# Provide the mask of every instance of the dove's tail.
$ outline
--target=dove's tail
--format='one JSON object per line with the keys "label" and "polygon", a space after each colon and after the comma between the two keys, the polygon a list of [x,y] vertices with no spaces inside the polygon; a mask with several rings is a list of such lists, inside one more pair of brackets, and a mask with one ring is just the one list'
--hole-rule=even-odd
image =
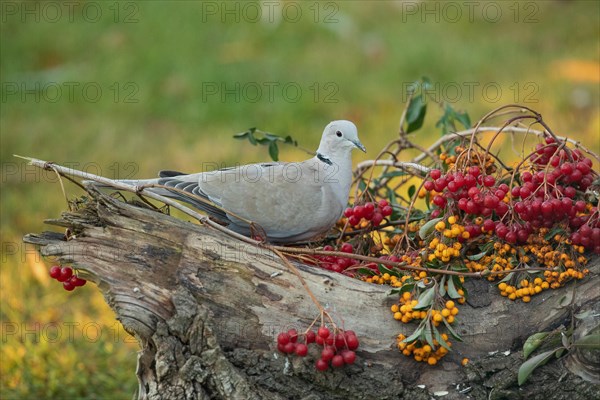
{"label": "dove's tail", "polygon": [[[205,193],[201,191],[198,185],[198,178],[196,174],[190,175],[173,171],[161,171],[158,178],[152,179],[130,180],[117,180],[117,182],[137,187],[141,189],[145,186],[160,185],[166,187],[146,187],[144,189],[156,194],[175,199],[190,204],[195,208],[208,214],[212,217],[220,220],[224,222],[228,222],[228,218],[225,212],[217,206],[214,205]],[[93,185],[100,188],[110,188],[117,189],[112,186],[92,181],[84,181],[84,185]]]}

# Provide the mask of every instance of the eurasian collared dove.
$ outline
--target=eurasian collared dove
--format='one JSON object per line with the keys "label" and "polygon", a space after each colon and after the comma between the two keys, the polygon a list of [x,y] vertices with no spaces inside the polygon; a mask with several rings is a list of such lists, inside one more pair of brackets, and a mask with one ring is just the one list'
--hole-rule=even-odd
{"label": "eurasian collared dove", "polygon": [[308,240],[324,234],[338,221],[347,205],[352,178],[352,167],[351,152],[354,147],[367,151],[358,138],[356,126],[351,121],[340,120],[329,123],[325,128],[315,157],[301,162],[276,162],[252,164],[200,173],[187,174],[171,171],[161,171],[157,179],[121,181],[133,185],[157,184],[172,187],[208,200],[218,207],[197,200],[182,193],[160,188],[149,188],[152,192],[184,201],[205,212],[211,217],[227,225],[229,229],[248,236],[252,233],[248,220],[261,227],[270,242],[288,243]]}

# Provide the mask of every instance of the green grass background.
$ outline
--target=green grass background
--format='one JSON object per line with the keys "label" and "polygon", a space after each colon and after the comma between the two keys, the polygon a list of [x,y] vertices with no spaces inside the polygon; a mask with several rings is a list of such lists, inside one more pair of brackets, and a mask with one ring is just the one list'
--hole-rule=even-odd
{"label": "green grass background", "polygon": [[[203,162],[236,163],[266,160],[267,151],[231,139],[232,135],[254,126],[279,134],[290,134],[308,149],[317,147],[323,126],[332,119],[353,119],[370,153],[357,155],[355,161],[375,156],[378,150],[395,135],[407,84],[426,74],[458,109],[468,111],[473,120],[501,104],[517,102],[538,109],[557,134],[571,136],[599,152],[600,5],[597,1],[476,2],[471,17],[463,2],[377,2],[274,2],[272,20],[254,21],[256,7],[240,2],[148,2],[79,2],[71,9],[62,6],[60,16],[41,2],[2,2],[0,34],[2,96],[0,116],[2,178],[1,211],[2,257],[0,287],[2,329],[0,373],[0,398],[129,399],[136,386],[135,369],[138,345],[120,328],[98,290],[92,284],[69,294],[46,276],[52,260],[43,260],[21,242],[22,234],[44,230],[43,219],[57,217],[67,206],[54,177],[26,166],[11,154],[31,156],[84,169],[110,177],[152,177],[159,169],[200,170]],[[417,143],[429,144],[439,135],[431,116],[422,131],[415,134]],[[232,89],[237,84],[248,91],[238,96],[205,93],[207,84]],[[280,158],[293,161],[306,157],[299,149],[284,148]],[[501,98],[492,91],[485,97],[482,87],[500,86]],[[66,189],[72,198],[81,192],[70,184]],[[94,87],[100,87],[103,93],[93,102]],[[264,90],[260,97],[251,89],[257,85]],[[467,85],[476,85],[471,98]],[[267,84],[275,88],[270,100]],[[61,88],[61,97],[55,100],[57,86]],[[299,98],[292,87],[302,89]],[[75,88],[69,99],[68,86]]]}

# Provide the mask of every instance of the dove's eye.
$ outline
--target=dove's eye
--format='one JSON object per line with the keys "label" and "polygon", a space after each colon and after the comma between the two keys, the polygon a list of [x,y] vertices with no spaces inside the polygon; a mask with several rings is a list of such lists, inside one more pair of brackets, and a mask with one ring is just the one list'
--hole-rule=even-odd
{"label": "dove's eye", "polygon": [[337,138],[338,137],[342,137],[342,132],[340,131],[336,131]]}

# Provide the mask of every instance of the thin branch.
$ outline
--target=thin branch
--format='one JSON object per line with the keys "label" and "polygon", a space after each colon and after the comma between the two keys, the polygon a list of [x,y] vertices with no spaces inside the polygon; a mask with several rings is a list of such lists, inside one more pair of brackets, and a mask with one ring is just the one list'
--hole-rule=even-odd
{"label": "thin branch", "polygon": [[[481,126],[479,127],[457,132],[443,136],[430,146],[428,147],[428,151],[433,151],[441,145],[446,142],[454,140],[458,137],[463,137],[470,136],[476,132],[479,134],[485,132],[498,132],[502,127],[492,126]],[[525,134],[534,134],[538,136],[544,136],[545,132],[537,130],[520,127],[509,126],[504,128],[502,132]],[[581,143],[572,139],[566,137],[556,136],[556,139],[569,143],[582,150],[593,157],[600,163],[600,156],[599,156],[590,150],[581,145]],[[411,160],[414,163],[418,163],[425,159],[428,156],[425,154],[421,154]]]}

